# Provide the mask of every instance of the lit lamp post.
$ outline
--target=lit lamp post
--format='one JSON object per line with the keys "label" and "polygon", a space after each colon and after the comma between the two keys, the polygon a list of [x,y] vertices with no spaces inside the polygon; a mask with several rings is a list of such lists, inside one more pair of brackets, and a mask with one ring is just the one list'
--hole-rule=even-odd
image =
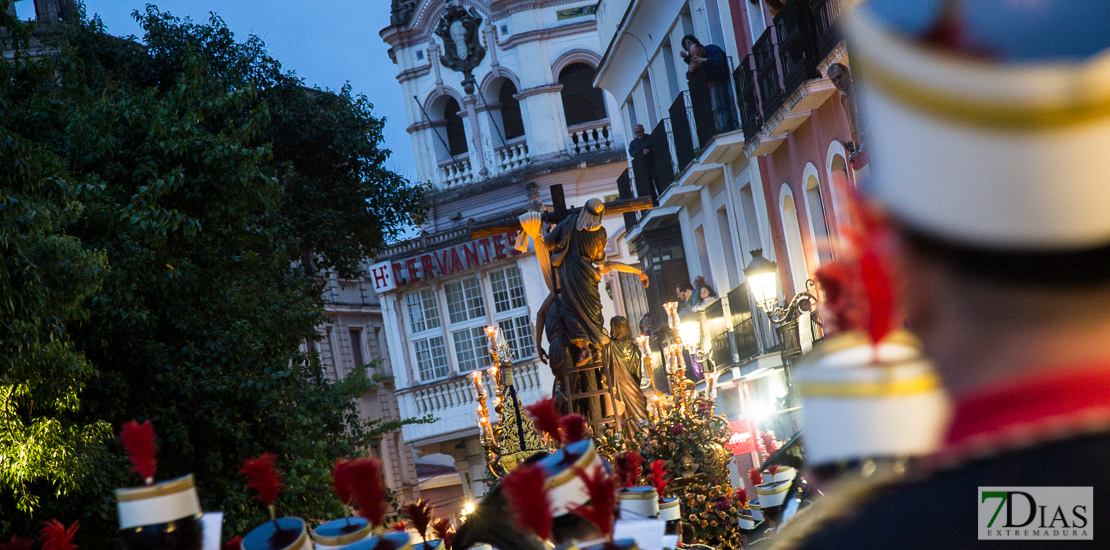
{"label": "lit lamp post", "polygon": [[788,403],[793,401],[794,392],[790,364],[802,354],[799,326],[799,314],[813,310],[816,303],[815,284],[813,280],[806,280],[806,289],[798,293],[788,302],[779,303],[778,297],[777,264],[763,257],[761,249],[751,251],[752,259],[744,271],[752,296],[774,326],[782,341],[781,352]]}
{"label": "lit lamp post", "polygon": [[787,303],[783,304],[778,301],[777,264],[763,257],[761,248],[751,251],[752,259],[744,271],[748,286],[757,304],[766,314],[783,340],[782,354],[784,363],[788,364],[802,354],[798,326],[798,317],[800,313],[812,311],[817,299],[814,293],[815,283],[811,280],[806,280],[806,289],[798,293]]}

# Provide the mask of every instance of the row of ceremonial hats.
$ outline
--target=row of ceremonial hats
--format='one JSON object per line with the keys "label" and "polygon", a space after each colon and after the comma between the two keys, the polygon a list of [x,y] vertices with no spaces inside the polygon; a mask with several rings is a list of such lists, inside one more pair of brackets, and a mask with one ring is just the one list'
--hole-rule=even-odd
{"label": "row of ceremonial hats", "polygon": [[[248,486],[259,492],[257,497],[269,507],[272,519],[254,528],[238,543],[242,550],[300,550],[319,549],[372,550],[376,548],[407,550],[413,548],[408,532],[376,534],[374,527],[384,520],[385,492],[379,462],[371,458],[338,463],[335,471],[337,492],[345,507],[355,498],[361,510],[368,510],[367,517],[347,517],[326,522],[309,531],[304,520],[294,517],[275,517],[274,500],[282,486],[273,455],[265,455],[246,461],[242,472],[252,478]],[[202,512],[192,474],[160,482],[154,482],[157,449],[153,427],[149,421],[143,424],[132,421],[124,426],[120,436],[135,470],[146,481],[143,486],[116,489],[119,528],[123,545],[128,550],[164,549],[219,550],[223,514]],[[340,468],[345,468],[346,488],[340,478]],[[364,486],[356,490],[355,483]]]}
{"label": "row of ceremonial hats", "polygon": [[[124,546],[130,550],[165,548],[216,549],[220,543],[221,515],[202,511],[192,475],[159,482],[154,481],[156,451],[153,428],[149,421],[143,425],[133,422],[125,425],[121,438],[135,467],[146,483],[142,486],[116,489],[119,525]],[[248,486],[258,492],[257,498],[269,507],[272,519],[254,528],[240,542],[241,550],[291,550],[324,549],[368,550],[380,547],[395,550],[414,549],[406,532],[375,535],[375,525],[381,523],[384,516],[384,486],[378,470],[374,472],[372,482],[382,485],[369,497],[383,500],[378,507],[359,501],[359,495],[336,490],[345,506],[354,499],[360,508],[380,508],[377,517],[345,517],[326,522],[309,531],[303,519],[292,517],[275,517],[274,500],[281,488],[280,475],[274,467],[274,455],[264,455],[246,462],[243,472],[252,478]],[[589,477],[580,472],[600,472],[609,477],[610,468],[590,439],[571,442],[534,463],[543,474],[543,491],[550,502],[549,511],[553,518],[582,510],[596,497]],[[659,498],[655,487],[626,487],[617,491],[614,485],[613,497],[626,516],[677,522],[681,514],[677,498]],[[637,548],[633,539],[616,542],[620,548]],[[418,545],[429,549],[437,547],[434,542]],[[339,486],[340,471],[337,466],[336,477]],[[355,476],[348,470],[343,476]],[[583,550],[593,545],[580,545]]]}

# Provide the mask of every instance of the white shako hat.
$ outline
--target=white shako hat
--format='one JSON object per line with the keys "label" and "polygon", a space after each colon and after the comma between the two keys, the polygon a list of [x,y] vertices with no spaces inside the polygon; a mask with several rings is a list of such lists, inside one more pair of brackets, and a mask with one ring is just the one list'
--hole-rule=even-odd
{"label": "white shako hat", "polygon": [[242,550],[311,550],[313,546],[304,521],[295,517],[286,517],[264,522],[245,535],[241,543]]}
{"label": "white shako hat", "polygon": [[1103,161],[1110,146],[1110,2],[1099,0],[1016,2],[1008,0],[868,0],[860,3],[847,15],[846,33],[865,132],[870,169],[866,190],[904,226],[924,236],[981,250],[1008,252],[1075,252],[1104,249],[1110,244],[1110,172]]}
{"label": "white shako hat", "polygon": [[659,518],[665,521],[673,521],[681,519],[681,507],[680,500],[676,497],[664,497],[659,504]]}
{"label": "white shako hat", "polygon": [[[917,340],[904,331],[895,331],[875,346],[860,332],[850,332],[828,339],[820,344],[800,362],[794,372],[802,402],[801,412],[807,429],[805,435],[806,461],[811,467],[864,458],[923,455],[935,450],[941,442],[948,419],[948,402],[938,377],[931,365],[922,355]],[[760,501],[768,502],[761,490]]]}
{"label": "white shako hat", "polygon": [[634,487],[620,488],[616,493],[619,507],[622,511],[626,510],[633,513],[646,518],[654,518],[659,516],[660,512],[660,507],[658,495],[654,487],[648,486],[636,486]]}
{"label": "white shako hat", "polygon": [[116,489],[119,530],[127,530],[145,526],[161,525],[189,518],[199,519],[202,513],[192,473],[182,477],[143,486]]}
{"label": "white shako hat", "polygon": [[317,550],[328,550],[337,549],[358,541],[372,537],[373,527],[367,519],[357,516],[338,519],[326,522],[312,529],[310,534]]}
{"label": "white shako hat", "polygon": [[756,526],[757,522],[753,517],[750,510],[741,510],[738,516],[738,524],[740,529],[747,530],[751,530]]}
{"label": "white shako hat", "polygon": [[792,485],[792,480],[783,480],[764,483],[755,486],[760,502],[761,509],[772,508],[783,505]]}
{"label": "white shako hat", "polygon": [[591,474],[596,466],[608,467],[597,451],[595,444],[589,438],[567,445],[535,463],[543,468],[546,477],[545,486],[552,504],[553,517],[558,517],[565,514],[573,507],[586,504],[589,500],[585,484],[576,474],[576,467]]}
{"label": "white shako hat", "polygon": [[[341,550],[411,550],[414,548],[411,541],[411,536],[406,532],[394,532],[375,537],[371,537],[343,546]],[[427,544],[422,545],[427,548]]]}

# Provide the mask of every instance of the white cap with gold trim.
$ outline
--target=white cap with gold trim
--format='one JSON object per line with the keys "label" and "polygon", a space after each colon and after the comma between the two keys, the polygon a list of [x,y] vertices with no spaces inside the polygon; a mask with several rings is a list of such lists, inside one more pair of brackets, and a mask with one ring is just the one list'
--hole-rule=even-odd
{"label": "white cap with gold trim", "polygon": [[[853,332],[836,336],[821,343],[797,366],[795,377],[802,399],[802,412],[807,428],[805,435],[806,461],[812,466],[866,458],[916,456],[931,452],[940,444],[948,419],[948,401],[939,379],[929,362],[923,357],[915,339],[906,332],[893,332],[875,347],[860,333]],[[760,501],[768,502],[761,490]]]}
{"label": "white cap with gold trim", "polygon": [[1099,0],[1016,2],[1009,0],[871,0],[859,3],[848,17],[847,34],[866,132],[871,173],[867,191],[907,227],[929,237],[988,250],[1013,251],[1082,251],[1110,245],[1110,217],[1104,212],[1110,201],[1110,171],[1102,160],[1110,145],[1110,2]]}

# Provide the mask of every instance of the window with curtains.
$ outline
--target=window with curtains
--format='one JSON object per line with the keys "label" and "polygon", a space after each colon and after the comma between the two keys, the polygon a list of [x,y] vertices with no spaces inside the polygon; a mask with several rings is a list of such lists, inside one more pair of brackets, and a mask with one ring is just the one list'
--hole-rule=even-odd
{"label": "window with curtains", "polygon": [[442,332],[435,290],[427,288],[405,294],[405,298],[412,349],[420,381],[428,381],[447,376],[449,369],[445,344]]}
{"label": "window with curtains", "polygon": [[449,328],[459,373],[461,373],[484,367],[487,363],[487,342],[484,331],[487,321],[486,310],[481,281],[477,276],[464,279],[445,284],[444,288],[449,316],[450,324]]}
{"label": "window with curtains", "polygon": [[503,269],[489,272],[489,276],[494,304],[494,311],[495,322],[504,338],[514,352],[516,360],[529,359],[535,355],[534,336],[531,327],[530,318],[525,297],[522,273],[517,265],[513,265]]}

